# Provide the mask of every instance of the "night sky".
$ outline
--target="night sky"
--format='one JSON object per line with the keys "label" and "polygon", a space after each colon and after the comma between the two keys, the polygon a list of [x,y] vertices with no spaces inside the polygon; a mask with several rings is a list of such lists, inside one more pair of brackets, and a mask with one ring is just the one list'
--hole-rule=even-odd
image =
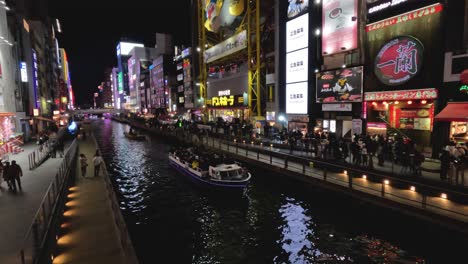
{"label": "night sky", "polygon": [[49,0],[49,16],[60,19],[62,32],[58,37],[60,47],[65,48],[68,56],[72,84],[78,106],[92,103],[92,94],[97,91],[97,87],[104,78],[104,70],[108,67],[117,66],[116,53],[116,46],[121,37],[126,37],[132,40],[142,42],[148,47],[155,47],[155,32],[172,34],[174,44],[190,46],[190,34],[189,30],[190,24],[189,0],[173,1],[156,1],[132,0],[119,2],[98,0],[90,1],[75,1]]}

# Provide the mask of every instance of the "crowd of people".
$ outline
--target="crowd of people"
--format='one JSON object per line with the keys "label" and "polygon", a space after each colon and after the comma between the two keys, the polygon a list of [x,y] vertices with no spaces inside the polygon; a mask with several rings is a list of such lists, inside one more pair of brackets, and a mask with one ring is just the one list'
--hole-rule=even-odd
{"label": "crowd of people", "polygon": [[[217,117],[216,121],[208,122],[202,129],[197,123],[180,119],[172,125],[156,121],[151,122],[151,126],[166,129],[172,129],[181,128],[185,131],[203,136],[211,136],[222,137],[230,140],[234,138],[248,142],[257,141],[288,146],[291,154],[296,150],[301,150],[313,157],[328,160],[338,161],[372,169],[376,166],[383,167],[386,161],[398,165],[400,175],[421,176],[422,172],[422,165],[426,159],[425,155],[420,150],[414,141],[408,137],[400,134],[390,135],[354,135],[350,138],[345,139],[327,131],[310,131],[305,133],[296,128],[289,130],[284,126],[271,126],[266,121],[261,132],[249,122],[234,117],[230,122]],[[439,157],[441,161],[440,178],[444,180],[459,179],[464,180],[464,171],[468,165],[468,150],[465,144],[452,141],[440,152]]]}

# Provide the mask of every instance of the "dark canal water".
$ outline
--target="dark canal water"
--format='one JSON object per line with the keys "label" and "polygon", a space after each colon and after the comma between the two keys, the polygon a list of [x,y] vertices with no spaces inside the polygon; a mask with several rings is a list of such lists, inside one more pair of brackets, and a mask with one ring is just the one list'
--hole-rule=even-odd
{"label": "dark canal water", "polygon": [[165,138],[150,137],[147,142],[130,141],[122,134],[129,126],[107,120],[92,123],[96,137],[119,195],[120,202],[138,258],[142,264],[165,263],[362,263],[419,263],[462,263],[466,263],[467,242],[450,233],[387,210],[364,204],[336,194],[308,187],[275,174],[251,167],[253,180],[244,197],[224,197],[220,194],[208,194],[194,186],[168,165],[167,153],[171,145]]}

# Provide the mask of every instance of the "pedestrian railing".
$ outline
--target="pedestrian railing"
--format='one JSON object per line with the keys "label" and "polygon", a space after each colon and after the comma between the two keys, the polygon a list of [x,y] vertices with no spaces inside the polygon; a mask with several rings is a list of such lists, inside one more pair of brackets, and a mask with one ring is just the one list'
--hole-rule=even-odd
{"label": "pedestrian railing", "polygon": [[385,175],[375,170],[370,171],[350,165],[346,166],[315,158],[309,158],[278,152],[274,144],[268,145],[256,142],[236,139],[232,140],[226,140],[218,138],[197,135],[192,133],[156,128],[149,129],[141,124],[136,126],[158,134],[175,138],[189,143],[202,144],[207,147],[227,152],[269,164],[305,177],[310,180],[318,180],[326,184],[332,184],[339,188],[343,188],[353,192],[359,192],[370,197],[377,196],[397,203],[403,206],[411,206],[408,208],[418,208],[430,213],[447,217],[464,223],[468,222],[468,194],[454,189],[430,185],[409,179],[405,179],[391,175]]}
{"label": "pedestrian railing", "polygon": [[[28,155],[29,167],[30,171],[38,167],[44,162],[45,162],[52,152],[53,151],[55,151],[55,146],[54,142],[50,139],[40,145],[34,150],[30,153]],[[65,129],[60,129],[55,139],[54,138],[55,143],[56,143],[65,139],[64,138],[66,131]]]}
{"label": "pedestrian railing", "polygon": [[49,186],[34,217],[31,225],[25,237],[23,245],[19,253],[20,263],[25,264],[37,264],[44,253],[43,251],[49,231],[54,227],[52,225],[60,214],[60,211],[63,207],[66,200],[67,188],[70,182],[70,173],[76,162],[77,150],[77,141],[75,139],[66,152],[62,162],[57,172],[53,181]]}
{"label": "pedestrian railing", "polygon": [[[125,263],[132,264],[137,264],[138,262],[127,228],[127,226],[120,209],[118,200],[106,166],[104,160],[101,166],[104,175],[103,177],[105,186],[107,191],[107,195],[109,199],[116,228],[117,228],[118,232],[119,240],[121,247],[126,257]],[[93,134],[91,134],[92,139],[94,142],[97,149],[99,149],[99,146]]]}

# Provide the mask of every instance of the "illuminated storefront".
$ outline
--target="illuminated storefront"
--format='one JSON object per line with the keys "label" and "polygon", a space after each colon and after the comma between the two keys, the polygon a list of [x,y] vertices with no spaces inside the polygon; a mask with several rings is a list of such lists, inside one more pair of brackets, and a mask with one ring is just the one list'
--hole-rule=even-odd
{"label": "illuminated storefront", "polygon": [[[442,46],[440,25],[443,8],[442,4],[434,4],[391,17],[366,25],[367,39],[366,57],[371,59],[366,61],[365,68],[365,84],[364,103],[362,109],[362,115],[365,120],[364,127],[367,134],[380,134],[390,136],[406,137],[415,142],[418,150],[430,152],[433,144],[434,114],[439,99],[439,90],[442,86],[441,77],[443,56],[440,52]],[[401,3],[403,9],[407,6]],[[374,7],[373,12],[378,12]]]}
{"label": "illuminated storefront", "polygon": [[237,118],[241,120],[248,116],[249,116],[249,112],[244,95],[221,95],[224,93],[220,92],[221,96],[214,96],[207,100],[206,103],[209,110],[208,113],[208,117],[210,121],[215,121],[219,117],[223,118],[223,120],[230,122],[235,118]]}

